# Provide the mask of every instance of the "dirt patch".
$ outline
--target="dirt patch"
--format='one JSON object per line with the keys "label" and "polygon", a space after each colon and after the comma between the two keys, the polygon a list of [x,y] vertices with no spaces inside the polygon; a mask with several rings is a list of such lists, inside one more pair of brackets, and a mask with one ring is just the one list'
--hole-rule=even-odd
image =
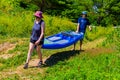
{"label": "dirt patch", "polygon": [[100,38],[102,39],[98,39],[87,43],[83,44],[83,49],[90,49],[95,48],[104,41],[107,39],[105,38]]}
{"label": "dirt patch", "polygon": [[[97,39],[93,41],[85,43],[83,43],[82,49],[84,50],[80,52],[84,53],[88,53],[92,56],[98,55],[103,53],[107,53],[107,54],[115,52],[115,50],[111,48],[99,47],[97,47],[101,44],[103,44],[101,43],[107,39],[105,38],[99,38],[101,39]],[[79,43],[77,49],[79,50]]]}
{"label": "dirt patch", "polygon": [[0,44],[0,58],[7,59],[13,56],[15,54],[7,54],[9,50],[11,50],[15,48],[16,44],[12,44],[8,42],[4,42],[6,43]]}
{"label": "dirt patch", "polygon": [[7,41],[9,42],[5,42],[1,44],[0,45],[0,53],[8,53],[8,51],[14,49],[17,44],[24,44],[24,42],[25,42],[29,39],[27,38],[18,39],[16,38],[12,38]]}
{"label": "dirt patch", "polygon": [[101,54],[102,53],[107,53],[108,54],[114,52],[115,50],[111,48],[100,47],[96,47],[99,46],[104,40],[105,42],[106,38],[100,38],[102,39],[98,39],[91,42],[89,42],[85,44],[83,44],[84,53],[91,53],[89,54],[93,56]]}
{"label": "dirt patch", "polygon": [[[39,59],[33,59],[31,60],[30,60],[29,64],[29,68],[27,69],[23,69],[24,64],[19,66],[15,69],[11,69],[3,70],[4,71],[0,72],[0,76],[1,78],[0,79],[3,78],[7,77],[5,76],[10,76],[15,74],[19,75],[21,79],[25,80],[29,80],[26,76],[27,74],[28,76],[31,72],[33,76],[38,74],[39,73],[44,74],[44,72],[46,68],[47,67],[39,68],[36,67],[39,61]],[[46,56],[43,60],[43,63],[47,58]]]}
{"label": "dirt patch", "polygon": [[14,49],[16,44],[13,44],[6,42],[2,44],[0,44],[0,52],[2,53],[6,53],[10,50]]}
{"label": "dirt patch", "polygon": [[91,53],[89,54],[93,56],[101,54],[106,54],[107,52],[107,54],[115,52],[114,51],[114,50],[110,48],[91,48],[93,49],[89,49],[85,50],[85,53]]}
{"label": "dirt patch", "polygon": [[[39,61],[39,59],[31,59],[29,63],[29,68],[27,69],[36,68],[37,65]],[[16,70],[19,74],[19,70],[21,73],[22,68],[24,71],[25,69],[23,69],[24,63],[23,65],[17,67]],[[43,64],[44,62],[47,58],[46,56],[43,60]],[[42,70],[39,72],[44,72]]]}
{"label": "dirt patch", "polygon": [[8,43],[10,42],[6,42],[2,44],[0,44],[0,58],[7,59],[13,56],[15,54],[7,54],[9,50],[11,50],[15,48],[16,44]]}
{"label": "dirt patch", "polygon": [[15,54],[2,54],[1,56],[0,54],[0,58],[7,59],[13,56]]}

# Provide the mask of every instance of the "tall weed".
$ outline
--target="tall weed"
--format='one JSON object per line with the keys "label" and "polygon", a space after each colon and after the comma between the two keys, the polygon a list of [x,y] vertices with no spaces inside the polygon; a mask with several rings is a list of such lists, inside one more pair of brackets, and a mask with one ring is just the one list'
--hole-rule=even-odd
{"label": "tall weed", "polygon": [[[24,37],[30,35],[32,28],[34,20],[33,12],[31,11],[25,11],[21,12],[22,13],[18,12],[14,13],[14,15],[5,14],[5,13],[2,15],[0,15],[0,31],[1,35],[6,36],[6,35],[18,37],[22,37],[22,36]],[[57,17],[47,16],[49,15],[44,15],[44,18],[43,18],[45,22],[46,27],[45,31],[47,36],[48,35],[49,35],[57,33],[61,31],[69,30],[73,30],[75,27],[73,26],[75,26],[72,22],[65,18],[61,18],[63,19]]]}
{"label": "tall weed", "polygon": [[52,34],[53,34],[63,31],[74,30],[75,28],[75,24],[70,21],[66,18],[52,17],[53,16],[44,15],[45,18],[44,19],[46,23],[46,33],[47,35]]}
{"label": "tall weed", "polygon": [[88,28],[85,35],[85,39],[89,40],[90,41],[94,40],[100,37],[105,37],[114,30],[113,27],[110,26],[108,27],[94,26],[92,26],[92,31],[89,31]]}
{"label": "tall weed", "polygon": [[[18,36],[23,36],[27,35],[30,31],[31,26],[32,22],[31,24],[32,21],[31,16],[32,13],[28,11],[25,12],[17,13],[13,16],[12,15],[4,14],[4,16],[0,16],[1,22],[0,21],[1,26],[0,24],[1,29],[2,29],[0,33],[2,33],[2,35]],[[28,12],[29,15],[27,15]]]}
{"label": "tall weed", "polygon": [[116,50],[116,48],[119,52],[120,50],[120,28],[114,28],[114,30],[108,35],[107,36],[107,40],[102,43],[103,46],[107,47],[111,47],[111,48]]}

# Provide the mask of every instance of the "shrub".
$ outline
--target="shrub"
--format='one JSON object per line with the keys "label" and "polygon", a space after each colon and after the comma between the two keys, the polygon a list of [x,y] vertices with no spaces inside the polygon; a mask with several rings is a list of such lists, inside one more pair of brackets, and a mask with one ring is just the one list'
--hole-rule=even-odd
{"label": "shrub", "polygon": [[89,31],[88,28],[85,35],[85,39],[86,39],[90,41],[94,40],[100,37],[105,37],[106,36],[113,31],[113,27],[109,26],[111,27],[106,27],[96,26],[92,26],[92,31]]}

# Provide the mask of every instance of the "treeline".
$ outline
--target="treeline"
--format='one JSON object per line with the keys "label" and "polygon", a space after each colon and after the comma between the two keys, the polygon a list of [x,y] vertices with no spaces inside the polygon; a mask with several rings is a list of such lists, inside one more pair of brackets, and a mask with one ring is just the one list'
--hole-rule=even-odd
{"label": "treeline", "polygon": [[52,15],[63,17],[67,17],[73,21],[73,22],[77,22],[78,17],[80,16],[82,11],[88,11],[88,16],[90,20],[93,25],[99,25],[104,26],[113,25],[115,26],[120,24],[120,15],[119,17],[120,11],[120,1],[118,0],[16,0],[19,1],[21,7],[25,8],[26,9],[30,9],[34,10],[39,9],[48,14],[54,16]]}

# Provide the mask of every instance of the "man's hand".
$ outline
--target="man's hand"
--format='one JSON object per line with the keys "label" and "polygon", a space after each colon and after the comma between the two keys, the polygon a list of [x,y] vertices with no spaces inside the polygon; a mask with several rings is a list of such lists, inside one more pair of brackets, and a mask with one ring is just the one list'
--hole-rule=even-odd
{"label": "man's hand", "polygon": [[92,29],[90,25],[89,27],[89,31],[92,31]]}
{"label": "man's hand", "polygon": [[78,30],[76,30],[76,33],[78,33]]}
{"label": "man's hand", "polygon": [[89,29],[90,33],[92,30],[93,29]]}

